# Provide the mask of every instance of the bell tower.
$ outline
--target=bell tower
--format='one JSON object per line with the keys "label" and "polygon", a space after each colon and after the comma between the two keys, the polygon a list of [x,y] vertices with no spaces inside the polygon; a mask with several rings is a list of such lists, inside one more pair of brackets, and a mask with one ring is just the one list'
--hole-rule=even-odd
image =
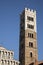
{"label": "bell tower", "polygon": [[36,22],[36,11],[28,9],[29,8],[25,8],[21,14],[20,15],[20,37],[19,50],[19,57],[20,65],[35,65],[35,63],[38,59],[38,55],[37,44],[37,35]]}

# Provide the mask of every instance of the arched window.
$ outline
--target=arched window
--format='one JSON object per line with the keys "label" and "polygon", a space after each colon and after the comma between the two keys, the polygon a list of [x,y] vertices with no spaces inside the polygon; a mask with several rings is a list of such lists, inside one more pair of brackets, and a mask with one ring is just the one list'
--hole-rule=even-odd
{"label": "arched window", "polygon": [[29,47],[33,47],[33,42],[29,42]]}
{"label": "arched window", "polygon": [[30,52],[30,56],[32,59],[33,54],[32,56],[32,52]]}

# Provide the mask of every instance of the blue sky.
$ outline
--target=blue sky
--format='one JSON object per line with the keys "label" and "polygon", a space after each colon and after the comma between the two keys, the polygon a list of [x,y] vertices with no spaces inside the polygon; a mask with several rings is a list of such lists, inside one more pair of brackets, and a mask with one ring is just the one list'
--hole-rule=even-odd
{"label": "blue sky", "polygon": [[38,50],[39,58],[37,59],[42,60],[43,60],[43,28],[42,30],[43,26],[43,0],[0,0],[0,45],[1,45],[10,50],[13,50],[14,52],[14,58],[18,60],[19,58],[19,36],[20,22],[20,14],[25,7],[36,10],[37,12],[37,37],[38,41],[37,39],[38,43]]}

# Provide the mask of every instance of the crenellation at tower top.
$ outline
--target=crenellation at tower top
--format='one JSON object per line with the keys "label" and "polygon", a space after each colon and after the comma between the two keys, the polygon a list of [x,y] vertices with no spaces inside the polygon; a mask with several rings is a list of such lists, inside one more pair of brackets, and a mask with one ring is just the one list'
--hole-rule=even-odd
{"label": "crenellation at tower top", "polygon": [[25,8],[25,11],[28,11],[32,13],[36,13],[36,10],[31,9],[27,8]]}

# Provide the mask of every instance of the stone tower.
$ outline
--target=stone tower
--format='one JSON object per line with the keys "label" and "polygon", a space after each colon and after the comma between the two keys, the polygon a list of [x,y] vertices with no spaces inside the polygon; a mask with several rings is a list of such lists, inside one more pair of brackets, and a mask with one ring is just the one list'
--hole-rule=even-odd
{"label": "stone tower", "polygon": [[31,10],[27,8],[26,7],[20,15],[20,38],[19,51],[19,57],[20,65],[35,65],[35,63],[38,59],[38,55],[37,44],[37,35],[36,22],[36,11]]}

